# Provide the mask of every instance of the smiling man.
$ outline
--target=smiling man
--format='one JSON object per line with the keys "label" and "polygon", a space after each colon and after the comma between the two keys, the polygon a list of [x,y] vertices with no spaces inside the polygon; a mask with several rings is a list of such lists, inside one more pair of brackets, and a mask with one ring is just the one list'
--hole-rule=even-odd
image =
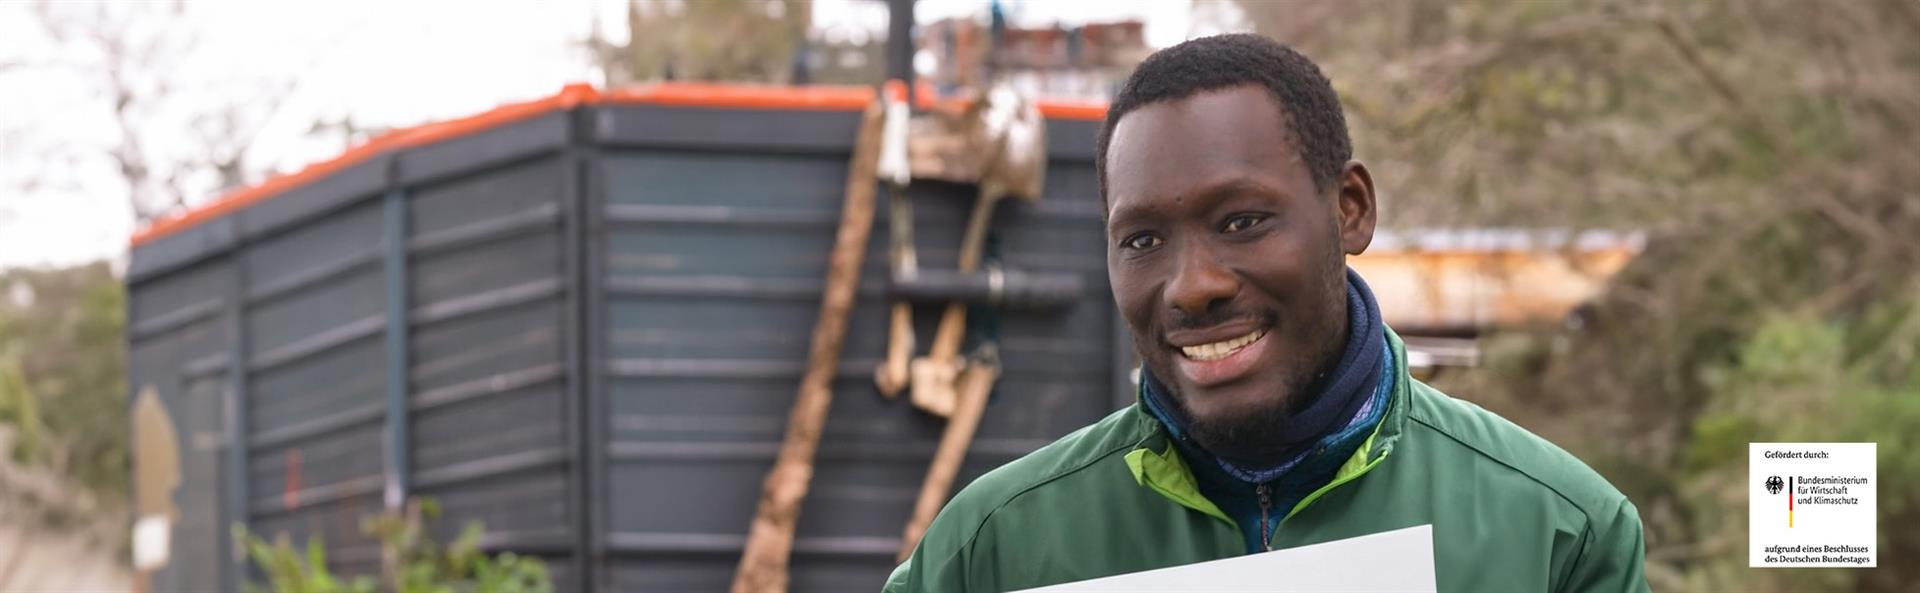
{"label": "smiling man", "polygon": [[1372,241],[1378,213],[1372,175],[1352,154],[1339,97],[1315,64],[1293,50],[1260,36],[1228,35],[1193,40],[1156,53],[1139,66],[1112,103],[1101,138],[1098,170],[1107,211],[1108,266],[1114,297],[1143,363],[1139,402],[977,480],[955,496],[885,587],[890,592],[1002,591],[1075,581],[1306,545],[1430,523],[1437,580],[1441,591],[1644,591],[1643,536],[1636,508],[1605,480],[1566,452],[1485,410],[1446,395],[1408,376],[1403,343],[1383,322],[1373,294],[1345,262]]}

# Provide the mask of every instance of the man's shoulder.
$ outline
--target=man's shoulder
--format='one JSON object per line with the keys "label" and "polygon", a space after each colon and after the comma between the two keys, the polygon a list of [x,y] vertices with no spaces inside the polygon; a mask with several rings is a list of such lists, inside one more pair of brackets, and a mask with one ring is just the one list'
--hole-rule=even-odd
{"label": "man's shoulder", "polygon": [[1026,492],[1083,471],[1101,461],[1129,451],[1151,434],[1150,419],[1138,411],[1136,405],[1118,410],[1098,421],[1068,434],[1045,446],[985,474],[968,485],[949,503],[949,507],[960,506],[991,508],[1000,506]]}
{"label": "man's shoulder", "polygon": [[942,508],[908,561],[897,568],[886,586],[888,591],[965,589],[955,583],[967,582],[970,551],[996,516],[1005,516],[1005,509],[1036,496],[1051,500],[1079,498],[1075,495],[1088,493],[1090,475],[1107,462],[1118,459],[1152,434],[1151,418],[1137,410],[1137,404],[1115,412],[1098,421],[985,474],[969,483]]}
{"label": "man's shoulder", "polygon": [[1494,462],[1495,470],[1514,472],[1557,494],[1589,516],[1603,516],[1616,512],[1627,502],[1623,494],[1587,464],[1562,448],[1498,415],[1473,403],[1452,397],[1416,380],[1412,386],[1408,413],[1409,429],[1430,432],[1434,437],[1426,445]]}
{"label": "man's shoulder", "polygon": [[936,523],[946,523],[945,528],[969,535],[980,527],[995,511],[1028,493],[1065,483],[1105,460],[1117,459],[1151,435],[1150,418],[1139,412],[1136,405],[1119,410],[1096,422],[1073,432],[1041,448],[988,472],[970,483],[948,502]]}

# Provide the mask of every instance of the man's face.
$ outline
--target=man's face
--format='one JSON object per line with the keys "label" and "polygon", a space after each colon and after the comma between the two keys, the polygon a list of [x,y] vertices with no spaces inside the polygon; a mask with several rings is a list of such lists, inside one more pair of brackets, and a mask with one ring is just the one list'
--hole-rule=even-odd
{"label": "man's face", "polygon": [[1185,410],[1202,445],[1215,449],[1256,441],[1262,429],[1307,404],[1303,390],[1340,354],[1348,329],[1344,254],[1363,251],[1375,226],[1371,180],[1363,166],[1351,161],[1325,192],[1318,192],[1276,100],[1263,87],[1241,86],[1150,105],[1124,115],[1113,132],[1107,155],[1108,219],[1108,268],[1114,296],[1146,367],[1172,391],[1171,397]]}

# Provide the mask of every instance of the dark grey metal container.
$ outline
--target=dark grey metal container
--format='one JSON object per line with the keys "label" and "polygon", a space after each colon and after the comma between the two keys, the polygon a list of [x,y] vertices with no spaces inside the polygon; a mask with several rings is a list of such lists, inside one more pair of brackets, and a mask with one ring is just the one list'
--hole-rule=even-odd
{"label": "dark grey metal container", "polygon": [[[439,535],[450,538],[467,521],[485,522],[485,547],[545,557],[561,591],[704,591],[728,586],[806,358],[860,114],[847,108],[690,105],[636,99],[557,103],[468,122],[460,131],[358,151],[332,165],[141,238],[129,266],[129,386],[155,389],[176,426],[182,459],[169,563],[154,575],[154,591],[235,590],[252,572],[236,557],[226,526],[240,523],[256,533],[324,537],[338,572],[377,574],[378,547],[359,531],[360,520],[407,496],[432,496],[445,507]],[[1005,369],[960,479],[964,482],[1129,402],[1126,347],[1106,288],[1100,208],[1092,164],[1096,120],[1048,121],[1050,168],[1044,200],[1002,206],[995,227],[997,250],[1009,268],[1080,275],[1084,292],[1070,307],[1038,312],[1002,312],[997,321]],[[876,591],[886,574],[944,422],[876,394],[871,377],[886,340],[884,193],[793,558],[794,591]],[[914,184],[921,265],[951,268],[974,189],[950,184]],[[916,309],[919,335],[931,336],[936,306]]]}

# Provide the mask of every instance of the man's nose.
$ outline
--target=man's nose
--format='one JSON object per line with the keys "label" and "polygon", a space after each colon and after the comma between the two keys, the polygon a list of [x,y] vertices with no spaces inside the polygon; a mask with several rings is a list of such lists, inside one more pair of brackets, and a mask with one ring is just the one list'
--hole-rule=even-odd
{"label": "man's nose", "polygon": [[1182,250],[1174,276],[1167,286],[1166,301],[1180,317],[1204,316],[1226,305],[1237,293],[1240,288],[1239,277],[1205,248],[1196,246]]}

